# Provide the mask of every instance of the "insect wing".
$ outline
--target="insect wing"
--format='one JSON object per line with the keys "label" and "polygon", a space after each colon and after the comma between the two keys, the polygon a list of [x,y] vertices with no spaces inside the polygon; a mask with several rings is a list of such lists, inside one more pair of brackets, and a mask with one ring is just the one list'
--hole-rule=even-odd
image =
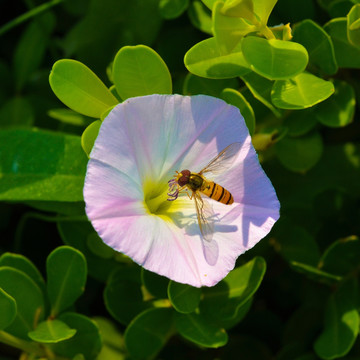
{"label": "insect wing", "polygon": [[198,192],[193,192],[193,196],[195,203],[196,210],[199,227],[202,235],[205,240],[210,242],[212,239],[214,231],[214,212],[212,206],[205,200],[201,196]]}
{"label": "insect wing", "polygon": [[237,155],[241,147],[241,143],[232,143],[224,149],[213,159],[208,163],[206,167],[201,170],[199,174],[209,173],[218,174],[222,172],[227,170],[232,164],[235,159],[235,155]]}

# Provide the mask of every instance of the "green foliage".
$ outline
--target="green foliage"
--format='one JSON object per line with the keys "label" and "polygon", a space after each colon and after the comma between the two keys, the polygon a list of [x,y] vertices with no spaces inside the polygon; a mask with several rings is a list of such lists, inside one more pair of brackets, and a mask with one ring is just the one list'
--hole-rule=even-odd
{"label": "green foliage", "polygon": [[[29,1],[24,4],[31,9],[0,28],[3,43],[0,67],[0,216],[2,235],[0,254],[0,342],[21,351],[24,358],[105,360],[128,359],[236,358],[270,360],[358,359],[360,355],[358,290],[360,247],[359,242],[360,160],[358,102],[360,98],[358,71],[360,67],[360,6],[356,0],[149,0],[88,0],[64,1],[54,0],[33,8]],[[85,216],[82,191],[87,161],[104,118],[119,103],[131,97],[156,93],[169,94],[174,92],[186,95],[205,94],[221,98],[239,109],[245,120],[263,167],[273,183],[281,203],[281,218],[267,239],[241,257],[232,272],[214,287],[200,289],[177,283],[143,269],[126,257],[104,244]],[[65,106],[59,105],[51,90]]]}

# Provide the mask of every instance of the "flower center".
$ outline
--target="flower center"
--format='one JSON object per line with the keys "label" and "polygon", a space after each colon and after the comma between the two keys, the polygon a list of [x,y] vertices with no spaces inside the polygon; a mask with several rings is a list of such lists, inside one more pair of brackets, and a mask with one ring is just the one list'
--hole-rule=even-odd
{"label": "flower center", "polygon": [[171,202],[167,201],[168,184],[157,184],[153,182],[146,182],[143,187],[144,191],[144,201],[147,208],[150,214],[158,215],[159,216],[163,215],[167,215],[168,210],[171,206]]}

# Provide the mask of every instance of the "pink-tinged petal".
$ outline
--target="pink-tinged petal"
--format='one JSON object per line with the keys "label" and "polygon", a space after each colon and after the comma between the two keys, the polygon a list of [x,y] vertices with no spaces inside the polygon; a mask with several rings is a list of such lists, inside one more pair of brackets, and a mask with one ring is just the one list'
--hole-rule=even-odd
{"label": "pink-tinged petal", "polygon": [[[218,99],[206,96],[152,95],[144,97],[129,99],[116,107],[104,121],[89,160],[84,190],[87,214],[97,232],[106,244],[127,255],[147,269],[176,281],[196,286],[212,286],[225,277],[234,266],[238,256],[253,246],[268,233],[279,216],[279,203],[272,185],[259,164],[243,119],[238,109]],[[209,199],[216,215],[213,238],[210,242],[202,239],[193,202],[183,192],[175,201],[167,202],[166,189],[161,190],[176,170],[180,171],[185,168],[198,172],[225,147],[234,142],[240,143],[241,147],[230,169],[213,177],[207,174],[209,180],[214,180],[233,194],[235,202],[231,205],[225,205]],[[162,200],[166,206],[159,215],[154,209]],[[146,199],[154,196],[155,204],[153,210]]]}

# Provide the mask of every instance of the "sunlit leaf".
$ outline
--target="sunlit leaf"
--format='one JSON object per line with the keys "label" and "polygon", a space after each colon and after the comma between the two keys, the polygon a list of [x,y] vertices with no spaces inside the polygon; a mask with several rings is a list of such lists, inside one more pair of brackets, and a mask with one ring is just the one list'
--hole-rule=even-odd
{"label": "sunlit leaf", "polygon": [[360,45],[360,4],[355,4],[351,9],[347,16],[347,34],[349,42],[353,45],[359,47]]}
{"label": "sunlit leaf", "polygon": [[185,65],[190,72],[198,76],[209,78],[218,79],[231,78],[243,75],[249,71],[248,65],[244,59],[240,43],[229,53],[223,54],[220,49],[219,46],[214,38],[209,38],[200,42],[195,45],[185,54],[184,61]]}
{"label": "sunlit leaf", "polygon": [[252,70],[261,75],[271,80],[286,79],[296,76],[305,70],[308,62],[308,54],[305,48],[301,45],[297,43],[275,39],[269,40],[260,37],[248,36],[243,39],[241,43],[244,58]]}
{"label": "sunlit leaf", "polygon": [[172,82],[170,73],[165,63],[157,53],[149,47],[142,45],[136,46],[126,46],[121,48],[115,57],[113,65],[113,77],[116,89],[120,97],[125,100],[130,97],[154,94],[172,94]]}
{"label": "sunlit leaf", "polygon": [[99,118],[104,111],[118,103],[118,101],[111,93],[102,81],[85,65],[78,61],[68,59],[64,59],[58,61],[54,64],[49,78],[50,86],[57,97],[66,105],[71,109],[89,117]]}
{"label": "sunlit leaf", "polygon": [[88,125],[87,127],[84,131],[81,137],[81,144],[82,148],[88,157],[90,157],[90,154],[95,142],[99,132],[101,124],[101,120],[97,120]]}
{"label": "sunlit leaf", "polygon": [[280,108],[287,109],[304,109],[315,105],[331,96],[334,92],[334,86],[332,82],[324,80],[309,73],[304,72],[291,79],[283,80],[277,80],[274,84],[273,88],[271,92],[271,97],[273,104]]}
{"label": "sunlit leaf", "polygon": [[212,23],[211,14],[209,10],[205,7],[201,1],[197,0],[190,2],[190,4],[188,10],[188,14],[192,24],[197,28],[202,31],[210,35],[212,35]]}
{"label": "sunlit leaf", "polygon": [[60,320],[55,319],[53,320],[47,320],[39,324],[34,331],[29,332],[29,337],[33,340],[37,342],[44,343],[55,343],[66,340],[74,336],[77,330],[71,328]]}

